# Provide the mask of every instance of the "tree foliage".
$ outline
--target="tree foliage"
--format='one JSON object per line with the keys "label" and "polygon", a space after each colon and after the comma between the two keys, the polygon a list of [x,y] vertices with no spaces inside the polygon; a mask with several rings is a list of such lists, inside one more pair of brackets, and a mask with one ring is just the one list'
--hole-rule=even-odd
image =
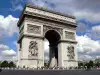
{"label": "tree foliage", "polygon": [[4,61],[0,63],[0,67],[7,67],[11,68],[12,67],[16,67],[16,65],[15,65],[13,61],[12,63],[12,61],[8,63],[8,61],[4,60],[6,61]]}
{"label": "tree foliage", "polygon": [[[78,63],[78,66],[81,67],[81,66],[85,68],[86,67],[89,69],[95,66],[94,62],[90,60],[89,62],[84,62]],[[98,64],[99,63],[95,64],[98,65]]]}
{"label": "tree foliage", "polygon": [[100,62],[96,62],[94,65],[97,67],[99,67],[100,66]]}
{"label": "tree foliage", "polygon": [[94,66],[94,62],[90,60],[89,63],[88,63],[90,67],[93,67]]}
{"label": "tree foliage", "polygon": [[16,67],[16,66],[12,61],[8,64],[10,68],[12,67]]}
{"label": "tree foliage", "polygon": [[81,62],[82,63],[78,63],[78,65],[79,67],[83,66],[83,63]]}
{"label": "tree foliage", "polygon": [[0,66],[3,67],[9,67],[8,64],[8,60],[7,62],[6,60],[2,62]]}

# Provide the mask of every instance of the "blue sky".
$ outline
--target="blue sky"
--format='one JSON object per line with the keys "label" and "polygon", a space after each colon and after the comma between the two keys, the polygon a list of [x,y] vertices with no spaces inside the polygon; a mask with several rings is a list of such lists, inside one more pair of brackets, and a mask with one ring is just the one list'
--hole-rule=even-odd
{"label": "blue sky", "polygon": [[98,0],[91,0],[91,3],[90,0],[27,0],[1,0],[0,5],[0,55],[1,53],[0,58],[1,60],[5,58],[10,59],[11,59],[17,55],[17,50],[18,44],[17,46],[18,33],[18,29],[16,24],[17,24],[19,17],[23,9],[23,8],[27,2],[31,4],[37,5],[41,7],[48,8],[50,10],[52,10],[60,12],[67,14],[70,14],[75,16],[76,17],[77,25],[78,26],[77,29],[76,34],[77,32],[76,38],[78,42],[77,50],[78,50],[80,60],[81,59],[85,59],[83,58],[91,59],[100,57],[100,1]]}

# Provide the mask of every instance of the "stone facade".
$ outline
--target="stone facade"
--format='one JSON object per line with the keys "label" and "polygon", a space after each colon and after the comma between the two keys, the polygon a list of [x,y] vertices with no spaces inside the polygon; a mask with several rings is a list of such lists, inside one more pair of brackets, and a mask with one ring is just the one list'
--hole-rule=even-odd
{"label": "stone facade", "polygon": [[20,48],[18,52],[18,66],[23,67],[23,66],[30,67],[40,67],[44,66],[44,41],[45,35],[47,31],[52,30],[56,31],[60,36],[61,38],[58,45],[58,66],[61,67],[77,67],[78,65],[77,53],[76,48],[76,44],[77,44],[75,36],[76,36],[76,22],[74,17],[72,16],[66,15],[56,12],[55,12],[45,9],[34,6],[28,5],[26,5],[24,10],[22,14],[18,23],[19,31],[19,38],[18,42],[20,46]]}

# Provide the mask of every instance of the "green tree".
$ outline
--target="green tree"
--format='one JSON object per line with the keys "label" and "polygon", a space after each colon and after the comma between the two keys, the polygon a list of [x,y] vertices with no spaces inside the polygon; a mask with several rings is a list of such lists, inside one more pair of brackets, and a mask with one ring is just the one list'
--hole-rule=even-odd
{"label": "green tree", "polygon": [[94,62],[90,60],[89,62],[84,65],[87,66],[87,69],[91,69],[94,65]]}
{"label": "green tree", "polygon": [[13,63],[12,61],[8,64],[10,68],[12,67],[16,67],[16,64],[15,66],[14,61]]}
{"label": "green tree", "polygon": [[83,66],[83,63],[81,62],[82,63],[78,63],[78,65],[79,67]]}
{"label": "green tree", "polygon": [[94,66],[94,62],[90,60],[89,62],[89,66],[92,67]]}
{"label": "green tree", "polygon": [[0,68],[1,66],[1,60],[0,62]]}
{"label": "green tree", "polygon": [[9,67],[8,61],[4,61],[1,63],[1,67]]}
{"label": "green tree", "polygon": [[95,65],[97,67],[99,67],[100,66],[100,62],[96,62]]}

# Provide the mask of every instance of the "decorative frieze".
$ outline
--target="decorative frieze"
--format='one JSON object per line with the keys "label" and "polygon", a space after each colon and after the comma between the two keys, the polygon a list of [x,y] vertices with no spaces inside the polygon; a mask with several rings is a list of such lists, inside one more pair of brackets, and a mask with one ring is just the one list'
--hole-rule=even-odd
{"label": "decorative frieze", "polygon": [[39,26],[28,24],[27,25],[27,31],[28,33],[41,34],[41,27]]}
{"label": "decorative frieze", "polygon": [[37,18],[33,19],[35,18],[28,16],[24,18],[26,19],[24,20],[27,20],[29,22],[30,21],[34,23],[35,21],[35,23],[39,23],[43,25],[49,26],[53,26],[58,28],[58,27],[63,29],[64,28],[68,29],[69,31],[69,28],[72,32],[74,30],[75,32],[76,29],[77,28],[70,25],[57,23],[52,22],[45,20],[35,19]]}
{"label": "decorative frieze", "polygon": [[55,14],[48,12],[43,11],[41,10],[30,8],[26,8],[25,14],[26,13],[27,14],[34,15],[35,14],[37,16],[45,18],[51,19],[62,22],[66,22],[67,20],[67,22],[76,23],[75,19],[74,19],[67,17]]}
{"label": "decorative frieze", "polygon": [[75,56],[74,49],[74,47],[72,46],[68,46],[67,49],[67,55],[69,59],[69,60],[73,60]]}
{"label": "decorative frieze", "polygon": [[29,56],[38,56],[38,46],[36,41],[31,41],[29,45]]}
{"label": "decorative frieze", "polygon": [[68,39],[75,40],[75,34],[76,33],[72,32],[65,31],[65,38]]}
{"label": "decorative frieze", "polygon": [[50,26],[44,26],[43,28],[44,36],[45,34],[48,30],[55,30],[61,34],[59,35],[63,35],[63,29]]}

